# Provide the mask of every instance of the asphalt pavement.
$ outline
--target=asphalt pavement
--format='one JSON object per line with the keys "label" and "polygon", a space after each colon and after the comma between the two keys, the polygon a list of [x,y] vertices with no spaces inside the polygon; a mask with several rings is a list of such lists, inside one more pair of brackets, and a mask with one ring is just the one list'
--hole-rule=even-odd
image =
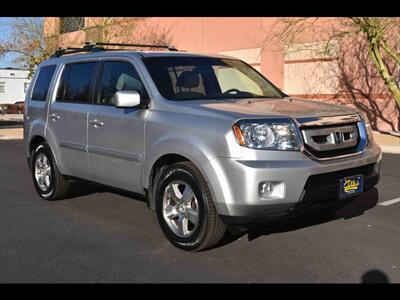
{"label": "asphalt pavement", "polygon": [[299,283],[336,283],[385,282],[400,283],[400,201],[387,202],[400,197],[400,155],[383,154],[382,177],[377,187],[339,210],[322,212],[256,228],[236,239],[229,241],[217,248],[198,253],[185,252],[170,245],[161,232],[154,212],[149,211],[143,198],[130,194],[87,183],[76,184],[70,198],[52,202],[43,201],[36,194],[24,155],[22,141],[0,141],[0,283],[29,282],[101,282],[234,282]]}

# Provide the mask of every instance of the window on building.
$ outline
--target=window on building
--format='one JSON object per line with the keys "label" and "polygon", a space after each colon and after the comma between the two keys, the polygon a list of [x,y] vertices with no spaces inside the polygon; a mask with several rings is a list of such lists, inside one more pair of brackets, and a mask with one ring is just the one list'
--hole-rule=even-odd
{"label": "window on building", "polygon": [[24,93],[26,94],[29,87],[29,82],[25,82],[24,85]]}
{"label": "window on building", "polygon": [[6,83],[4,82],[0,82],[0,93],[5,93],[6,87]]}
{"label": "window on building", "polygon": [[87,63],[80,63],[70,64],[65,67],[62,76],[56,100],[60,101],[82,103],[91,103],[91,87],[93,79],[95,72],[96,62],[89,62]]}
{"label": "window on building", "polygon": [[61,34],[80,30],[85,27],[85,22],[84,17],[61,17],[60,20],[60,32]]}
{"label": "window on building", "polygon": [[123,62],[105,62],[103,69],[100,86],[100,94],[97,100],[98,104],[112,105],[115,93],[118,91],[130,91],[135,90],[139,92],[144,99],[147,95],[142,82],[135,68],[131,64]]}
{"label": "window on building", "polygon": [[45,101],[47,97],[48,91],[50,84],[52,78],[56,67],[55,65],[50,65],[52,66],[48,66],[42,67],[39,71],[39,73],[35,83],[35,85],[32,93],[31,100],[40,101]]}

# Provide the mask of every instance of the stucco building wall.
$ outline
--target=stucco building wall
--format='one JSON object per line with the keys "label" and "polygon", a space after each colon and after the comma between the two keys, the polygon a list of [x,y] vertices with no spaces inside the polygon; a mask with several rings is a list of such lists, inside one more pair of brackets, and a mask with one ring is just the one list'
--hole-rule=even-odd
{"label": "stucco building wall", "polygon": [[[365,112],[374,127],[384,131],[398,131],[400,127],[400,111],[368,59],[368,54],[364,45],[349,41],[338,44],[333,43],[329,54],[322,54],[317,50],[324,45],[332,31],[341,25],[335,18],[319,18],[315,27],[308,29],[298,36],[296,43],[287,46],[275,40],[272,44],[268,39],[273,36],[278,18],[264,17],[153,17],[131,19],[131,25],[119,31],[116,27],[108,31],[109,41],[122,41],[122,34],[138,39],[138,37],[147,38],[146,34],[157,32],[167,32],[171,42],[177,49],[205,53],[217,53],[230,55],[243,59],[261,72],[276,85],[288,94],[321,101],[327,101],[354,106]],[[97,30],[105,19],[97,17],[85,17],[85,30],[59,34],[59,18],[45,18],[45,33],[49,40],[63,46],[80,46],[84,41],[95,39]],[[305,48],[310,50],[291,51],[296,47]]]}

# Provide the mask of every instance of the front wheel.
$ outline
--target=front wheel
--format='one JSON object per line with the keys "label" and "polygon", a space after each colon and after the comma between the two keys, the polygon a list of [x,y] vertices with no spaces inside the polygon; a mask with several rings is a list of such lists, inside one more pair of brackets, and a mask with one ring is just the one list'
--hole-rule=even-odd
{"label": "front wheel", "polygon": [[214,246],[225,236],[227,226],[222,222],[217,213],[206,181],[198,169],[191,162],[179,162],[168,167],[161,176],[157,185],[156,194],[156,209],[159,223],[166,237],[175,246],[185,250],[198,251]]}
{"label": "front wheel", "polygon": [[33,180],[35,188],[38,193],[40,197],[46,200],[53,200],[60,199],[66,195],[69,189],[70,184],[62,175],[59,171],[55,161],[53,158],[50,148],[46,142],[43,142],[34,149],[32,153],[31,167]]}

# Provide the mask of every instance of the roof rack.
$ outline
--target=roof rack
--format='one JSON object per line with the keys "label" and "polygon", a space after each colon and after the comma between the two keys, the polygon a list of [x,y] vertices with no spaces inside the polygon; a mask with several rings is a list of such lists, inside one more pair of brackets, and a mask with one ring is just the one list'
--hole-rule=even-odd
{"label": "roof rack", "polygon": [[[170,51],[178,51],[174,46],[170,45],[159,45],[141,44],[137,44],[117,43],[112,43],[98,42],[94,44],[96,45],[103,46],[116,46],[125,47],[144,48],[155,48],[166,49]],[[122,50],[120,49],[106,49],[109,50]]]}
{"label": "roof rack", "polygon": [[101,46],[116,46],[123,47],[146,48],[157,48],[166,49],[170,51],[179,51],[175,47],[168,45],[158,45],[136,44],[113,43],[98,42],[94,43],[86,42],[82,48],[72,47],[59,47],[55,52],[50,58],[60,57],[60,56],[77,53],[86,52],[91,52],[89,53],[104,51],[120,51],[125,49],[106,49]]}
{"label": "roof rack", "polygon": [[106,50],[102,47],[97,47],[96,44],[92,43],[86,42],[82,48],[70,47],[59,47],[55,52],[50,58],[59,57],[64,55],[77,53],[86,52],[91,52],[89,53],[96,52],[104,51]]}

